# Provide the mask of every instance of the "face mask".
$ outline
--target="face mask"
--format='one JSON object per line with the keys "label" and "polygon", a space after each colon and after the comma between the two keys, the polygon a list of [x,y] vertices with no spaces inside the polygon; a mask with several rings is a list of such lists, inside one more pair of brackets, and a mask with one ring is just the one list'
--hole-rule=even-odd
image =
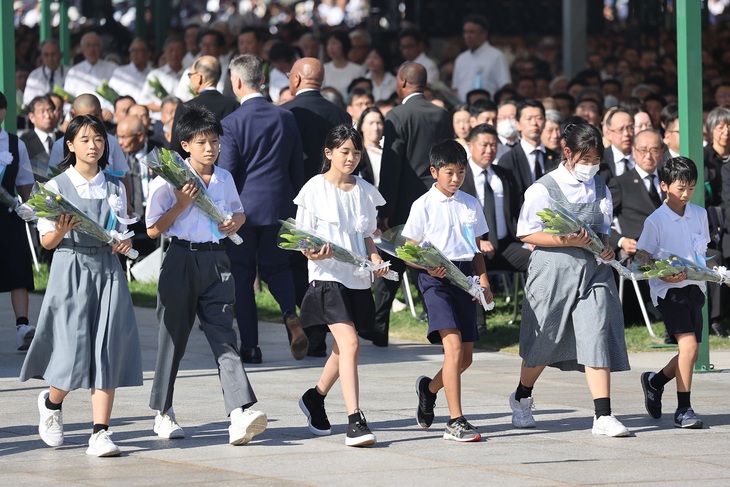
{"label": "face mask", "polygon": [[497,133],[501,136],[505,138],[510,139],[517,136],[519,132],[516,125],[516,121],[512,119],[505,119],[498,122],[497,127]]}
{"label": "face mask", "polygon": [[587,181],[593,178],[599,171],[600,167],[599,165],[592,165],[578,164],[576,163],[572,172],[574,176],[578,181],[583,182]]}

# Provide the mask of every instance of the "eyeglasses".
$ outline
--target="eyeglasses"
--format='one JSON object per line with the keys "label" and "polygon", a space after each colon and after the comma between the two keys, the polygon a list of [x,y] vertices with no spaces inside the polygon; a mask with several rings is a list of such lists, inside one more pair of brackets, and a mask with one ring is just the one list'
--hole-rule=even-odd
{"label": "eyeglasses", "polygon": [[197,74],[196,72],[192,72],[192,71],[187,74],[187,75],[189,79],[191,79],[193,75]]}
{"label": "eyeglasses", "polygon": [[651,153],[651,155],[655,157],[659,157],[662,153],[662,149],[660,148],[640,148],[636,147],[635,149],[636,153],[640,155],[642,157],[646,155],[647,153]]}
{"label": "eyeglasses", "polygon": [[614,129],[609,128],[606,130],[608,130],[615,133],[621,133],[625,132],[630,133],[634,133],[635,131],[635,126],[633,125],[626,125],[628,126],[621,127]]}
{"label": "eyeglasses", "polygon": [[288,79],[292,78],[291,77],[291,72],[286,72],[285,75],[287,78]]}

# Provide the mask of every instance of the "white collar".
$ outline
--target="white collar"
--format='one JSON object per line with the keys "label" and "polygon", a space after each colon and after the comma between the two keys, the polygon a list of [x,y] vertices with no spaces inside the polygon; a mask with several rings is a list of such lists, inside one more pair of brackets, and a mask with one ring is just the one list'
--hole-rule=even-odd
{"label": "white collar", "polygon": [[320,91],[314,88],[307,88],[305,89],[298,90],[295,96],[298,96],[303,93],[314,91]]}
{"label": "white collar", "polygon": [[417,95],[423,95],[423,93],[421,92],[415,92],[417,93],[413,93],[404,98],[401,103],[403,105],[405,105],[406,102]]}
{"label": "white collar", "polygon": [[[642,180],[646,178],[646,177],[650,174],[645,171],[637,164],[634,167]],[[656,168],[655,170],[652,174],[656,176],[657,176],[657,173]]]}
{"label": "white collar", "polygon": [[550,173],[554,178],[570,186],[579,187],[582,185],[585,186],[593,186],[594,177],[585,181],[581,181],[577,180],[575,176],[568,170],[564,163],[561,163],[555,170]]}
{"label": "white collar", "polygon": [[525,154],[532,154],[536,150],[538,150],[544,154],[545,150],[544,144],[540,143],[536,146],[534,146],[527,141],[523,138],[519,138],[519,142]]}
{"label": "white collar", "polygon": [[241,98],[240,103],[243,104],[244,102],[254,98],[263,97],[263,95],[262,94],[258,92],[254,92],[244,96],[244,97]]}
{"label": "white collar", "polygon": [[98,173],[89,181],[76,170],[74,166],[70,166],[65,172],[75,187],[78,187],[86,185],[93,186],[101,186],[105,181],[104,172],[100,169]]}
{"label": "white collar", "polygon": [[456,201],[461,201],[461,191],[457,190],[451,197],[447,196],[443,193],[436,187],[436,183],[434,183],[428,192],[432,192],[432,197],[437,201],[441,202]]}
{"label": "white collar", "polygon": [[[469,159],[469,165],[471,169],[475,176],[476,175],[482,174],[485,169],[482,168],[477,164],[470,158]],[[486,169],[488,175],[491,175],[494,171],[492,167],[492,164],[489,164]]]}
{"label": "white collar", "polygon": [[[617,162],[621,161],[622,159],[626,159],[630,161],[632,161],[632,157],[630,152],[628,155],[624,155],[615,145],[611,145],[611,148],[613,153],[614,159],[614,163]],[[636,166],[635,163],[634,166]]]}
{"label": "white collar", "polygon": [[47,133],[40,130],[36,127],[34,127],[34,130],[36,134],[37,135],[44,146],[45,147],[47,137],[51,137],[54,143],[56,139],[53,132],[51,133]]}

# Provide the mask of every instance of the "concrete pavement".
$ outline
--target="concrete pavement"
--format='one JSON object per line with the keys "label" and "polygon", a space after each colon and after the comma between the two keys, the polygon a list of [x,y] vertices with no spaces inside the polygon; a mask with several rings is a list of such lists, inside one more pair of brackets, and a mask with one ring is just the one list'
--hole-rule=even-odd
{"label": "concrete pavement", "polygon": [[[261,323],[260,330],[264,364],[246,368],[260,403],[255,407],[267,413],[270,427],[247,446],[233,447],[227,444],[228,425],[214,362],[202,332],[194,329],[177,383],[175,401],[176,416],[188,435],[184,440],[160,440],[152,432],[153,413],[147,407],[155,359],[157,326],[153,309],[136,309],[142,346],[145,383],[142,387],[118,389],[111,427],[113,438],[122,450],[121,458],[97,458],[84,455],[92,423],[89,393],[79,389],[64,401],[65,444],[55,450],[44,445],[37,434],[36,396],[46,383],[37,380],[21,383],[16,379],[25,354],[15,351],[13,317],[8,294],[0,295],[0,322],[5,330],[0,348],[0,485],[244,485],[253,486],[286,485],[390,486],[473,485],[547,486],[562,485],[730,485],[730,375],[723,373],[695,374],[692,397],[694,409],[705,423],[704,430],[677,430],[670,419],[676,403],[675,386],[670,382],[665,393],[665,416],[653,421],[644,410],[639,378],[642,371],[658,369],[672,356],[670,351],[630,354],[632,371],[613,374],[612,402],[614,413],[633,433],[628,439],[591,436],[592,403],[583,375],[547,369],[534,390],[537,429],[521,430],[511,427],[508,397],[517,385],[520,359],[514,355],[477,351],[472,367],[463,375],[463,399],[465,415],[487,440],[472,444],[457,444],[440,439],[448,413],[443,393],[439,394],[434,425],[426,431],[415,425],[415,378],[436,373],[442,360],[440,347],[395,340],[386,350],[362,343],[360,372],[361,406],[379,442],[372,448],[356,449],[344,446],[346,412],[338,384],[327,397],[327,411],[334,430],[330,437],[312,437],[296,401],[318,379],[324,359],[293,360],[288,352],[284,325]],[[717,370],[730,369],[730,351],[712,351],[710,357]],[[31,323],[37,317],[42,297],[31,295]]]}

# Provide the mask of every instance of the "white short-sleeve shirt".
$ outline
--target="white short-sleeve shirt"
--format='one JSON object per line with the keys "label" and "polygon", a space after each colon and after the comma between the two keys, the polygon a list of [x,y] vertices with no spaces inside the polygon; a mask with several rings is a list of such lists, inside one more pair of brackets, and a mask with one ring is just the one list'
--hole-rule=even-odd
{"label": "white short-sleeve shirt", "polygon": [[109,86],[117,92],[121,96],[132,96],[136,100],[139,96],[141,90],[151,69],[148,65],[144,70],[140,71],[134,63],[129,63],[115,69],[109,82]]}
{"label": "white short-sleeve shirt", "polygon": [[[106,177],[103,171],[99,171],[90,181],[84,177],[72,166],[67,169],[64,172],[69,178],[74,186],[80,198],[85,199],[103,199],[107,198]],[[55,222],[39,217],[37,225],[38,232],[42,236],[55,230]],[[127,198],[124,185],[120,183],[119,185],[120,192],[119,196],[122,207],[119,214],[127,218]],[[45,184],[46,189],[59,193],[57,182],[52,179]],[[120,224],[120,233],[126,232],[126,225]]]}
{"label": "white short-sleeve shirt", "polygon": [[[521,209],[516,231],[517,237],[523,237],[543,230],[544,225],[537,212],[551,207],[552,200],[546,187],[542,184],[537,183],[530,186],[525,192],[523,205]],[[590,203],[596,201],[596,191],[594,178],[584,182],[578,181],[564,165],[560,164],[557,168],[549,173],[555,180],[568,201],[572,203]],[[610,191],[606,189],[604,201],[599,202],[604,218],[604,223],[601,233],[608,234],[613,217],[613,205]]]}
{"label": "white short-sleeve shirt", "polygon": [[[710,241],[708,220],[706,210],[698,206],[691,204],[686,205],[684,215],[680,216],[664,203],[644,221],[644,227],[636,247],[655,255],[662,250],[686,259],[705,265],[704,259],[707,247]],[[655,277],[649,280],[651,298],[654,305],[658,305],[658,298],[664,298],[669,289],[696,285],[705,293],[705,281],[692,281],[686,279],[677,283],[669,283]]]}
{"label": "white short-sleeve shirt", "polygon": [[413,204],[406,223],[402,231],[402,236],[420,243],[428,242],[439,250],[449,259],[453,261],[471,261],[478,252],[475,238],[485,234],[489,231],[480,203],[476,198],[461,191],[457,191],[453,196],[449,197],[442,193],[434,184],[429,191],[417,199]]}
{"label": "white short-sleeve shirt", "polygon": [[[162,233],[167,237],[174,237],[196,243],[213,242],[219,242],[217,231],[218,224],[214,223],[209,216],[192,203],[178,217],[168,229]],[[226,170],[214,165],[214,172],[206,189],[214,204],[227,213],[240,213],[244,212],[232,175]],[[150,182],[147,203],[145,223],[147,228],[152,227],[177,201],[174,192],[174,187],[161,177],[156,177]]]}

